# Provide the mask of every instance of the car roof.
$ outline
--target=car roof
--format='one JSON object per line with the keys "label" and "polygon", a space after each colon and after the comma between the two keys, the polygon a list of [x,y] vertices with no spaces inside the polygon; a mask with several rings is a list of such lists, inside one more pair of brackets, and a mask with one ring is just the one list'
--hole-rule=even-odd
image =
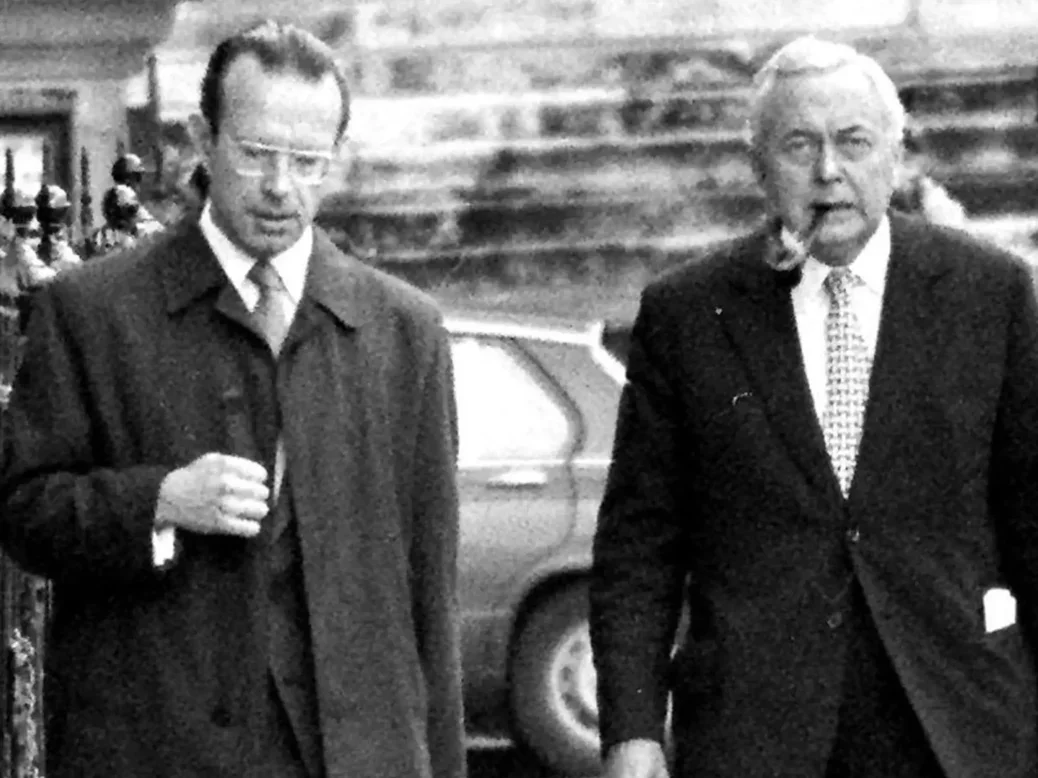
{"label": "car roof", "polygon": [[626,380],[624,364],[604,346],[604,335],[607,324],[601,320],[585,321],[537,315],[505,313],[474,309],[447,309],[444,315],[446,328],[453,334],[490,336],[575,345],[587,349],[594,361],[621,386]]}
{"label": "car roof", "polygon": [[476,308],[446,310],[444,315],[446,327],[453,333],[494,335],[501,337],[513,337],[536,340],[585,344],[596,344],[600,342],[603,325],[601,321],[570,319],[538,315],[485,310]]}

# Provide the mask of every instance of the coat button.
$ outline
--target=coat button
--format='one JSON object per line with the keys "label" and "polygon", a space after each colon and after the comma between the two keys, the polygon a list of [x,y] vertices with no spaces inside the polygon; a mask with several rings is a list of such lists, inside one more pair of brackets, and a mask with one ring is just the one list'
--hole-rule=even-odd
{"label": "coat button", "polygon": [[860,533],[859,529],[855,527],[847,530],[846,535],[848,542],[855,544],[859,542],[860,538]]}
{"label": "coat button", "polygon": [[836,612],[827,617],[827,624],[831,629],[835,629],[839,627],[843,622],[843,618],[842,613]]}
{"label": "coat button", "polygon": [[230,727],[232,723],[230,711],[223,705],[219,704],[213,710],[211,716],[211,720],[213,724],[219,727],[224,728]]}

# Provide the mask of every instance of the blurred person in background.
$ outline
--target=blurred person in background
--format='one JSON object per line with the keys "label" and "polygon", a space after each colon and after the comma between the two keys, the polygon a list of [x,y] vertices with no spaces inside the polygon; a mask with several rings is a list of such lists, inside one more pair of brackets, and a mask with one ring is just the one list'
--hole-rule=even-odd
{"label": "blurred person in background", "polygon": [[942,186],[933,179],[930,173],[931,159],[920,127],[909,119],[906,123],[903,160],[890,206],[899,212],[918,216],[934,224],[965,229],[968,225],[968,217],[965,207]]}
{"label": "blurred person in background", "polygon": [[33,299],[25,361],[13,388],[0,482],[0,543],[22,566],[53,581],[53,620],[46,647],[45,702],[47,776],[127,778],[461,778],[465,770],[456,590],[458,524],[455,467],[457,440],[449,346],[439,311],[427,296],[339,251],[311,222],[350,118],[348,87],[329,47],[298,28],[270,22],[221,42],[209,61],[192,130],[209,176],[203,211],[152,240],[58,278]]}
{"label": "blurred person in background", "polygon": [[83,253],[85,258],[96,258],[117,251],[133,248],[139,239],[160,233],[163,229],[160,223],[153,218],[141,218],[141,205],[136,191],[126,184],[117,184],[106,191],[102,199],[102,214],[106,222],[91,234],[84,244]]}
{"label": "blurred person in background", "polygon": [[[802,37],[779,50],[758,73],[751,121],[752,159],[771,214],[766,227],[664,275],[645,289],[634,326],[611,466],[593,549],[591,635],[598,680],[600,725],[606,778],[739,778],[1031,778],[1038,773],[1035,649],[1038,626],[1038,306],[1023,262],[958,232],[889,211],[902,153],[904,113],[894,85],[875,61],[844,45]],[[670,700],[674,763],[668,764],[662,744]],[[680,618],[687,607],[688,628],[675,646]]]}

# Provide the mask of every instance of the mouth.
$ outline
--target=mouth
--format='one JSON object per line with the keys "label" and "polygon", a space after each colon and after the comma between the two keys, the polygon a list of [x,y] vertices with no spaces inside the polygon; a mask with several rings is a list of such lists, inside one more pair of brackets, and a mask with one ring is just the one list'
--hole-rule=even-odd
{"label": "mouth", "polygon": [[294,215],[254,212],[253,216],[264,228],[278,230],[287,229],[294,221]]}
{"label": "mouth", "polygon": [[840,216],[852,212],[854,208],[853,204],[844,202],[835,201],[833,202],[824,202],[814,203],[811,207],[813,214],[812,222],[820,222],[830,215]]}

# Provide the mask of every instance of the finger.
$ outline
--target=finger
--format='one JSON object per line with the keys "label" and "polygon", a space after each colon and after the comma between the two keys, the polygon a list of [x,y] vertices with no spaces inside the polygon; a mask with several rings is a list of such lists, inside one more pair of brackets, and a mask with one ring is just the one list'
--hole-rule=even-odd
{"label": "finger", "polygon": [[269,513],[269,505],[263,500],[227,496],[220,499],[220,516],[225,516],[256,521],[263,519]]}
{"label": "finger", "polygon": [[233,455],[221,454],[220,460],[225,473],[235,475],[243,479],[259,482],[265,482],[268,477],[267,469],[261,464],[253,460]]}
{"label": "finger", "polygon": [[256,500],[265,503],[270,497],[270,490],[265,483],[252,480],[233,475],[228,475],[221,482],[221,495],[231,498]]}
{"label": "finger", "polygon": [[221,515],[214,529],[214,534],[221,534],[242,537],[256,537],[259,533],[261,529],[261,524],[257,521],[226,516]]}

